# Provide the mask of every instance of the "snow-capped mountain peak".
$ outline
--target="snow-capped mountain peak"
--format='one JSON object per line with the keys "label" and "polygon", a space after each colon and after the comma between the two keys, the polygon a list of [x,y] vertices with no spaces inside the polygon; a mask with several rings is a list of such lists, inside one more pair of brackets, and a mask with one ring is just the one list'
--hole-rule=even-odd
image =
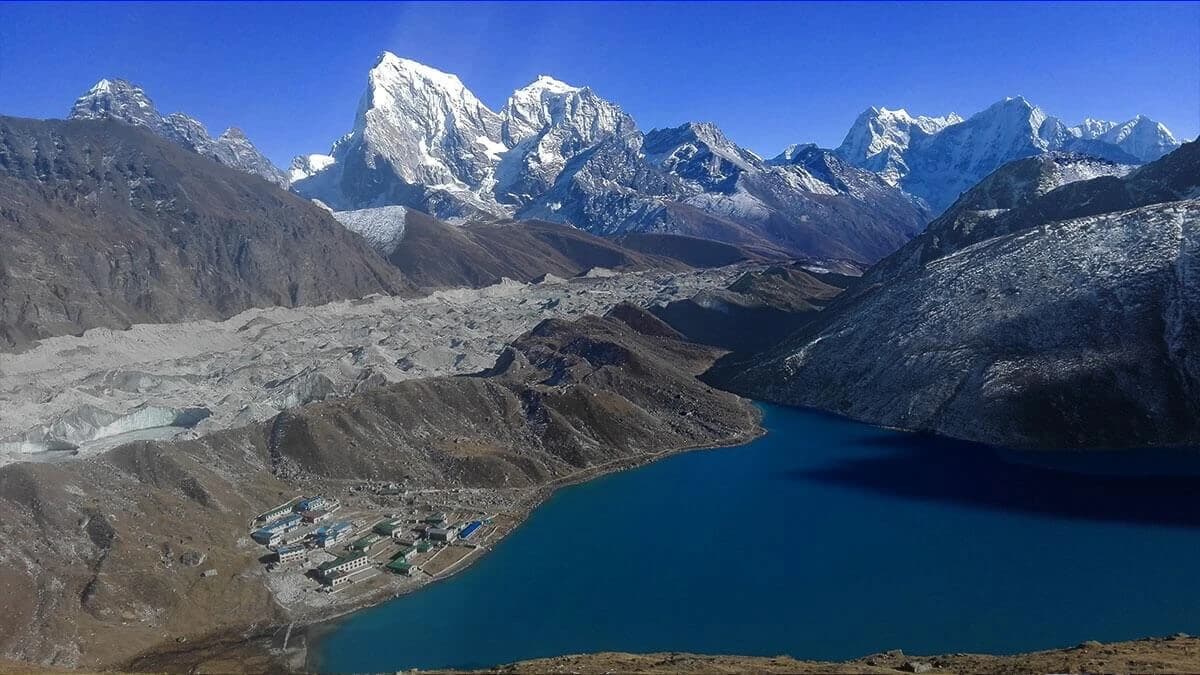
{"label": "snow-capped mountain peak", "polygon": [[647,134],[643,148],[648,161],[682,177],[700,181],[709,187],[723,183],[741,171],[756,170],[763,168],[763,162],[757,155],[733,143],[715,124],[708,122],[689,122],[674,128],[654,130]]}
{"label": "snow-capped mountain peak", "polygon": [[601,97],[589,88],[571,85],[546,75],[541,75],[529,84],[513,92],[500,112],[503,121],[502,138],[507,146],[513,147],[535,136],[544,135],[551,127],[562,127],[570,130],[580,143],[590,144],[604,137],[634,128],[632,120],[615,104]]}
{"label": "snow-capped mountain peak", "polygon": [[1038,107],[1019,95],[1005,98],[969,118],[978,125],[992,125],[994,131],[1000,136],[1006,137],[1009,132],[1024,134],[1027,132],[1035,138],[1042,125],[1047,119],[1047,115]]}
{"label": "snow-capped mountain peak", "polygon": [[400,57],[388,51],[384,51],[368,75],[372,107],[386,108],[396,105],[398,99],[416,89],[428,89],[443,93],[446,97],[468,108],[481,108],[490,113],[486,106],[475,97],[456,75],[444,72],[410,59]]}
{"label": "snow-capped mountain peak", "polygon": [[872,106],[860,114],[839,149],[839,154],[848,157],[857,157],[868,158],[892,148],[900,150],[906,149],[911,141],[914,129],[921,134],[932,135],[953,124],[963,121],[961,117],[953,113],[937,117],[925,116],[912,116],[903,108],[893,109]]}
{"label": "snow-capped mountain peak", "polygon": [[582,88],[570,85],[549,75],[541,74],[535,80],[522,89],[528,90],[533,89],[539,89],[551,91],[555,93],[568,93],[573,91],[577,91]]}
{"label": "snow-capped mountain peak", "polygon": [[1142,161],[1152,161],[1161,157],[1181,144],[1164,125],[1140,114],[1133,119],[1121,124],[1113,124],[1110,129],[1100,136],[1100,140],[1116,145]]}
{"label": "snow-capped mountain peak", "polygon": [[366,148],[365,162],[373,167],[377,159],[384,159],[401,179],[411,184],[473,186],[481,184],[500,149],[500,117],[485,105],[456,76],[384,51],[368,74],[368,87],[360,105],[354,131]]}
{"label": "snow-capped mountain peak", "polygon": [[894,109],[872,106],[859,115],[840,146],[835,151],[839,156],[855,165],[875,172],[891,184],[896,186],[908,170],[902,156],[915,140],[933,135],[952,125],[963,122],[963,118],[954,113],[935,117],[910,115],[904,108]]}
{"label": "snow-capped mountain peak", "polygon": [[636,124],[619,106],[601,97],[588,87],[576,87],[543,74],[529,84],[513,92],[500,112],[502,120],[501,139],[510,149],[499,164],[496,173],[496,192],[504,202],[527,204],[532,196],[549,188],[572,158],[608,139],[636,131]]}
{"label": "snow-capped mountain peak", "polygon": [[1091,118],[1070,127],[1020,95],[1003,98],[965,120],[953,114],[940,118],[911,117],[904,109],[870,108],[859,116],[836,153],[851,164],[875,172],[886,181],[926,201],[936,213],[950,205],[962,192],[1005,163],[1028,156],[1057,151],[1075,152],[1123,164],[1153,161],[1180,145],[1164,126],[1142,115],[1122,124]]}
{"label": "snow-capped mountain peak", "polygon": [[1094,140],[1098,139],[1117,125],[1113,122],[1104,120],[1100,120],[1088,117],[1083,119],[1081,123],[1069,129],[1071,133],[1077,137],[1087,140]]}

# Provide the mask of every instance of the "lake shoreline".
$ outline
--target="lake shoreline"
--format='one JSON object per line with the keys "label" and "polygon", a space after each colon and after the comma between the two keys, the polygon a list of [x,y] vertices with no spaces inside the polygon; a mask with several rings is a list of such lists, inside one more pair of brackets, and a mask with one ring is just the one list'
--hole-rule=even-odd
{"label": "lake shoreline", "polygon": [[[196,664],[195,655],[203,655],[203,662],[233,663],[247,660],[294,671],[317,672],[313,654],[321,639],[335,629],[339,622],[359,612],[424,591],[456,576],[488,557],[490,547],[449,572],[418,586],[398,592],[389,592],[364,596],[361,603],[329,611],[315,620],[273,624],[265,627],[231,627],[192,642],[148,651],[118,666],[120,670],[162,669],[167,670],[192,669]],[[586,469],[534,488],[513,513],[515,524],[492,544],[502,541],[523,526],[530,515],[561,489],[610,475],[639,468],[663,459],[683,453],[711,451],[745,446],[768,433],[762,424],[762,409],[756,405],[755,427],[720,441],[720,445],[704,445],[676,448],[624,458]],[[290,631],[287,649],[277,644],[281,632]]]}
{"label": "lake shoreline", "polygon": [[719,446],[699,446],[665,450],[657,453],[621,459],[604,465],[593,467],[535,488],[531,495],[524,499],[514,514],[517,523],[480,554],[472,556],[467,562],[425,584],[369,603],[307,625],[302,629],[306,639],[305,669],[318,672],[313,656],[314,648],[319,645],[321,638],[335,628],[338,622],[358,612],[427,590],[464,572],[486,558],[493,550],[494,544],[504,540],[522,527],[533,513],[560,489],[584,483],[602,477],[643,467],[656,461],[682,453],[718,450],[745,446],[769,432],[762,425],[762,416],[760,411],[757,429],[734,437]]}
{"label": "lake shoreline", "polygon": [[[398,599],[412,597],[419,591],[429,592],[443,581],[456,577],[493,553],[490,546],[479,554],[475,554],[449,572],[417,587],[400,592],[368,598],[361,604],[341,610],[302,625],[293,624],[288,651],[280,650],[278,633],[286,629],[286,624],[275,625],[249,634],[233,635],[226,633],[222,649],[212,649],[218,660],[223,658],[218,654],[244,654],[251,658],[267,658],[271,663],[293,670],[316,671],[321,665],[317,656],[325,638],[350,616]],[[560,489],[589,482],[598,478],[645,467],[672,456],[704,450],[718,450],[744,446],[772,432],[764,421],[767,409],[759,402],[754,402],[758,412],[758,428],[720,445],[682,448],[625,458],[606,464],[589,468],[538,487],[522,500],[521,507],[515,511],[515,524],[496,543],[523,528],[532,514]],[[165,650],[160,656],[168,658],[167,662],[179,666],[193,660],[187,654],[195,654],[196,650],[184,648],[179,650]],[[770,406],[826,418],[835,423],[858,423],[830,413],[766,404]],[[993,448],[996,458],[1008,462],[1018,462],[1017,458],[1002,450]],[[836,661],[804,661],[800,663],[840,663]],[[959,443],[951,439],[932,439],[947,443]],[[911,432],[897,432],[909,438],[915,437]],[[165,663],[151,657],[149,663]],[[985,653],[1015,654],[1019,652],[992,652]],[[140,657],[135,663],[148,663]]]}

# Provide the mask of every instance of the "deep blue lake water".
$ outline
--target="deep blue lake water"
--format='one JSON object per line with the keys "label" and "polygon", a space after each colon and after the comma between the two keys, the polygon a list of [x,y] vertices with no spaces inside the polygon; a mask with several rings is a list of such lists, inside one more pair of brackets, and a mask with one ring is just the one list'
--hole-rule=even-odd
{"label": "deep blue lake water", "polygon": [[326,671],[391,671],[416,667],[481,667],[542,656],[600,651],[728,653],[842,660],[895,647],[910,653],[1013,652],[1200,630],[1200,478],[1129,477],[1132,469],[1200,473],[1198,463],[1173,452],[1131,462],[1128,455],[1038,457],[1077,470],[1071,473],[1001,458],[988,448],[875,428],[822,414],[764,405],[768,435],[747,446],[685,453],[643,467],[561,490],[480,562],[449,580],[347,618],[319,642],[314,654],[317,666]]}

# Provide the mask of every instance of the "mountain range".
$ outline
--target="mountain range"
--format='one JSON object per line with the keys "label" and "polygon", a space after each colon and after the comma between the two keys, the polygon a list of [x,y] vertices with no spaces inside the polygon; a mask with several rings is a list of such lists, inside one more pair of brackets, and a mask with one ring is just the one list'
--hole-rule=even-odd
{"label": "mountain range", "polygon": [[384,51],[369,71],[352,130],[334,142],[327,154],[298,155],[287,172],[277,169],[235,128],[213,140],[199,122],[183,114],[160,115],[142,89],[122,80],[102,80],[74,104],[71,118],[114,118],[144,128],[219,162],[285,186],[336,211],[357,211],[392,206],[411,208],[450,222],[519,218],[564,223],[604,236],[643,232],[666,232],[721,241],[764,252],[873,263],[899,248],[973,184],[1009,161],[1053,151],[1075,152],[1131,166],[1156,159],[1180,144],[1164,126],[1141,115],[1125,123],[1088,119],[1071,127],[1020,97],[1007,98],[966,119],[956,114],[928,118],[874,106],[860,115],[836,150],[796,143],[768,161],[732,141],[713,123],[695,122],[643,132],[630,115],[589,88],[570,85],[544,74],[512,94],[498,112],[490,109],[455,76]]}
{"label": "mountain range", "polygon": [[712,377],[755,398],[819,408],[878,424],[937,433],[1012,448],[1118,448],[1191,445],[1200,441],[1195,411],[1200,403],[1200,362],[1194,347],[1200,340],[1200,276],[1196,263],[1200,249],[1200,142],[1194,141],[1133,171],[1111,162],[1067,154],[1034,157],[1008,163],[967,192],[920,236],[878,264],[805,327],[763,353],[722,365]]}
{"label": "mountain range", "polygon": [[1075,127],[1047,114],[1021,96],[1007,98],[966,119],[953,113],[940,117],[913,117],[902,109],[871,108],[860,115],[835,153],[853,165],[874,171],[888,182],[925,201],[935,214],[942,212],[966,190],[1008,161],[1052,151],[1075,152],[1130,165],[1156,160],[1180,145],[1165,126],[1141,115],[1124,123],[1086,119]]}
{"label": "mountain range", "polygon": [[567,223],[603,236],[647,231],[686,234],[791,254],[873,260],[889,252],[919,231],[927,218],[922,208],[890,185],[817,149],[787,160],[767,162],[729,140],[714,124],[694,123],[643,133],[627,113],[591,90],[543,76],[513,93],[499,112],[492,112],[454,76],[385,52],[368,74],[368,89],[360,101],[353,130],[333,144],[329,155],[309,155],[294,161],[292,190],[339,210],[401,205],[453,221],[517,217]]}

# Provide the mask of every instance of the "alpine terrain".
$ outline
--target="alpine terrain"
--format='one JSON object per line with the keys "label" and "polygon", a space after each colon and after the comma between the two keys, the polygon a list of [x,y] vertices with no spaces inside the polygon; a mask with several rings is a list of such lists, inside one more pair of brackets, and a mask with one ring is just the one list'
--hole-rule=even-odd
{"label": "alpine terrain", "polygon": [[[795,336],[760,355],[719,369],[716,378],[747,394],[774,401],[820,408],[878,424],[926,431],[1008,447],[1058,448],[1176,446],[1200,443],[1200,362],[1193,346],[1200,341],[1200,143],[1194,141],[1132,172],[1113,164],[1070,156],[1022,160],[1007,164],[964,195],[918,239],[885,260]],[[1067,176],[1098,176],[1054,187]]]}
{"label": "alpine terrain", "polygon": [[860,114],[835,153],[852,165],[871,170],[887,182],[924,201],[936,216],[951,205],[964,191],[1009,161],[1053,151],[1075,152],[1124,164],[1139,164],[1155,160],[1181,145],[1164,125],[1141,115],[1124,123],[1087,119],[1072,127],[1045,112],[1020,96],[1005,98],[966,120],[954,113],[939,117],[911,116],[907,111],[873,107]]}
{"label": "alpine terrain", "polygon": [[371,249],[361,237],[345,229],[325,211],[262,180],[225,167],[161,138],[146,127],[109,120],[41,121],[0,117],[0,294],[0,349],[21,346],[45,337],[78,333],[94,327],[125,328],[135,323],[224,318],[251,307],[308,305],[378,293],[409,293],[411,285]]}
{"label": "alpine terrain", "polygon": [[[47,33],[36,2],[4,14],[18,40],[8,65],[56,99],[48,113],[29,91],[9,112],[52,116],[97,75],[58,65],[90,55],[148,85],[151,72],[194,73],[178,87],[225,83],[208,108],[236,113],[260,145],[235,126],[213,135],[192,115],[163,112],[129,79],[102,78],[56,120],[0,115],[0,671],[360,672],[491,666],[505,672],[869,672],[1186,671],[1200,668],[1200,641],[1183,636],[1116,642],[1186,628],[1188,601],[1166,606],[1195,564],[1187,539],[1200,524],[1194,448],[1200,447],[1200,140],[1184,140],[1153,119],[1063,121],[1017,95],[965,116],[869,107],[834,147],[852,113],[874,97],[936,85],[926,53],[875,38],[869,66],[902,90],[866,80],[822,93],[815,84],[858,71],[815,68],[818,42],[750,36],[770,59],[694,29],[720,2],[641,24],[654,38],[635,58],[589,44],[587,22],[549,22],[554,12],[585,12],[573,3],[522,7],[512,21],[555,30],[500,31],[508,4],[476,22],[470,4],[314,5],[268,21],[272,7],[177,6],[160,23],[150,6],[120,6],[118,27],[73,16]],[[471,90],[458,76],[384,50],[371,62],[381,30],[411,53],[443,59],[482,79],[539,57],[581,77],[571,84],[534,70]],[[1180,108],[1133,85],[1122,56],[1104,44],[1114,89],[1088,93],[1154,107],[1107,106],[1117,118],[1141,109],[1177,121]],[[963,546],[922,548],[885,571],[876,562],[931,531]],[[1038,8],[1015,13],[1011,30],[1039,30]],[[803,117],[833,106],[847,114],[832,128]],[[827,22],[828,45],[862,22]],[[261,91],[262,118],[233,92]],[[1015,82],[1045,93],[1048,75],[1039,72]],[[1106,615],[1132,585],[1140,603]],[[1051,540],[1065,560],[1028,553]],[[862,58],[858,48],[824,49],[834,59]],[[1037,63],[1054,44],[1026,42]],[[693,649],[697,654],[587,651]],[[131,25],[146,42],[118,44]],[[224,44],[212,28],[239,32]],[[190,30],[166,32],[183,15]]]}
{"label": "alpine terrain", "polygon": [[633,232],[669,232],[729,242],[759,250],[806,256],[874,261],[919,233],[926,220],[925,211],[893,186],[816,148],[768,162],[730,141],[714,124],[700,123],[642,133],[628,114],[587,87],[575,87],[544,75],[513,93],[498,113],[487,108],[457,77],[385,52],[370,71],[353,130],[334,144],[328,155],[307,155],[294,161],[292,189],[339,211],[398,205],[456,222],[512,217],[566,223],[597,234],[616,235]]}

